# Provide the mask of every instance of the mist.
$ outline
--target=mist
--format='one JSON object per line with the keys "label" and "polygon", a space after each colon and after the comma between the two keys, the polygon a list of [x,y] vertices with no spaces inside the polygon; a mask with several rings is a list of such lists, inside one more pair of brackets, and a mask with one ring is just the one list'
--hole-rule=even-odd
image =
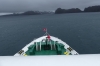
{"label": "mist", "polygon": [[86,7],[95,5],[99,5],[100,4],[100,0],[0,0],[0,12],[19,12],[32,11],[32,10],[35,11],[53,11],[60,7],[61,8],[67,9],[72,8],[80,8],[82,10]]}

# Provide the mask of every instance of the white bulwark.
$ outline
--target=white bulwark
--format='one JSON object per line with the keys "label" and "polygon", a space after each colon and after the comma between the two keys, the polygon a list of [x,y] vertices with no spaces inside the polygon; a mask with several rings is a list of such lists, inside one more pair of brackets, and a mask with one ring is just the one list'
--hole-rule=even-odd
{"label": "white bulwark", "polygon": [[67,55],[69,56],[63,55],[57,55],[43,56],[4,56],[0,57],[0,66],[100,66],[100,54],[91,54],[89,55]]}

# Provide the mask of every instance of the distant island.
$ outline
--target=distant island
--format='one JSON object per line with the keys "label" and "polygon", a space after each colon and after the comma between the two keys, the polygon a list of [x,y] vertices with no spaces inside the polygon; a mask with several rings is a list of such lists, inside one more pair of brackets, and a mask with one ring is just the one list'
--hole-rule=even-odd
{"label": "distant island", "polygon": [[16,13],[5,15],[1,15],[4,16],[15,16],[28,15],[37,15],[50,14],[54,14],[54,12],[48,11],[25,11],[27,12],[20,13]]}
{"label": "distant island", "polygon": [[84,8],[83,12],[81,9],[77,8],[66,9],[58,8],[54,11],[56,12],[48,11],[28,11],[21,13],[16,13],[5,15],[1,15],[4,16],[15,16],[28,15],[38,15],[51,14],[58,14],[71,13],[78,13],[91,12],[100,12],[100,5],[96,5],[98,6],[91,6]]}
{"label": "distant island", "polygon": [[85,8],[84,11],[80,10],[79,8],[75,8],[67,9],[58,8],[55,10],[55,14],[70,13],[75,13],[88,12],[100,12],[100,5],[96,6],[90,6]]}
{"label": "distant island", "polygon": [[100,12],[100,5],[98,6],[91,6],[84,9],[84,12]]}
{"label": "distant island", "polygon": [[64,9],[58,8],[55,12],[55,14],[59,14],[66,13],[76,13],[83,12],[78,8],[66,9]]}

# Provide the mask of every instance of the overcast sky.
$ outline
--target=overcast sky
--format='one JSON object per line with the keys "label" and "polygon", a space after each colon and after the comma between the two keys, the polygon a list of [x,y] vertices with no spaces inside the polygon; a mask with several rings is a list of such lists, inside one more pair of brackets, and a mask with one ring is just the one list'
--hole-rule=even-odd
{"label": "overcast sky", "polygon": [[76,8],[76,7],[81,9],[85,9],[83,8],[94,5],[100,5],[100,0],[0,0],[0,12],[21,12],[26,11],[33,10],[37,11],[36,10],[43,11],[47,11],[51,10],[49,11],[55,10],[60,7],[65,9],[72,8]]}

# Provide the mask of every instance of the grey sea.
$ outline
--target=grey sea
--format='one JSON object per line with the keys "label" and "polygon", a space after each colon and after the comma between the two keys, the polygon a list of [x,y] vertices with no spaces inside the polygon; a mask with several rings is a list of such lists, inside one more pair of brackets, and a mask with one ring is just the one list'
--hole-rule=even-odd
{"label": "grey sea", "polygon": [[21,49],[26,45],[31,42],[34,38],[37,38],[43,35],[44,35],[43,28],[47,28],[50,35],[57,37],[62,40],[68,44],[80,54],[96,54],[100,53],[100,14],[99,12],[97,13],[79,13],[63,14],[57,14],[41,15],[22,16],[10,16],[0,17],[0,56],[9,56],[13,55]]}

